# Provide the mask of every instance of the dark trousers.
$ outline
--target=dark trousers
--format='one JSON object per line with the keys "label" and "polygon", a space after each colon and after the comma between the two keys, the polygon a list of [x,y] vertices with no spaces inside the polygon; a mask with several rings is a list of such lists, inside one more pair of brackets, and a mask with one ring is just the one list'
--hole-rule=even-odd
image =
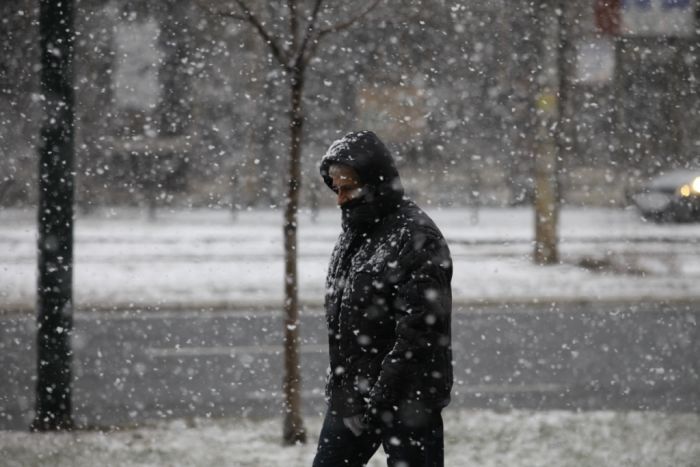
{"label": "dark trousers", "polygon": [[389,421],[385,416],[383,422],[378,422],[380,426],[367,429],[359,436],[355,436],[343,423],[342,418],[329,409],[326,414],[319,438],[317,451],[312,467],[360,467],[366,465],[381,443],[387,455],[389,467],[444,467],[443,425],[440,411],[425,410],[417,417],[394,417]]}

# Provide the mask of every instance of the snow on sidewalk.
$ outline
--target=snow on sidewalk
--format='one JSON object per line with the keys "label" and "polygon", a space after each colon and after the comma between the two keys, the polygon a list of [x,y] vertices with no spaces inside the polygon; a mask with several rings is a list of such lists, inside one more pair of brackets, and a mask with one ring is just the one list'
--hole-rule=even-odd
{"label": "snow on sidewalk", "polygon": [[[506,413],[478,410],[445,411],[445,466],[607,467],[697,466],[700,455],[700,414],[666,414],[655,412],[575,412],[553,411],[545,412],[515,411]],[[281,424],[279,420],[256,421],[232,419],[211,420],[201,419],[158,422],[146,427],[115,432],[77,432],[66,434],[32,434],[24,432],[0,432],[0,459],[5,467],[160,466],[230,466],[291,467],[311,465],[321,420],[316,417],[306,419],[310,442],[304,446],[284,447],[280,446]],[[386,465],[386,458],[381,447],[369,465],[373,467]]]}
{"label": "snow on sidewalk", "polygon": [[[532,264],[533,213],[529,208],[481,209],[479,223],[472,226],[468,209],[428,209],[449,240],[454,259],[453,295],[456,303],[525,301],[596,300],[699,299],[700,291],[696,286],[700,275],[700,224],[660,225],[643,222],[633,211],[617,209],[564,209],[560,226],[562,265],[544,268]],[[262,210],[240,213],[234,222],[229,212],[206,210],[161,212],[157,221],[149,222],[140,211],[108,209],[76,220],[75,261],[75,302],[82,309],[137,306],[184,307],[237,307],[253,305],[275,305],[282,302],[283,264],[281,212]],[[32,211],[0,210],[0,309],[32,309],[35,302],[36,266],[36,220]],[[300,215],[300,294],[303,302],[319,305],[323,296],[324,277],[330,252],[340,229],[338,210],[323,210],[316,224],[311,223],[307,212]]]}

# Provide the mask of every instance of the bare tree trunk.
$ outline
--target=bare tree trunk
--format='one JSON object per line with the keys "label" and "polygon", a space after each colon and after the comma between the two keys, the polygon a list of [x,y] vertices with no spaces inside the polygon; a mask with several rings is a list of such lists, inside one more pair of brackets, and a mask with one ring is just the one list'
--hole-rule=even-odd
{"label": "bare tree trunk", "polygon": [[298,349],[299,343],[299,314],[297,260],[297,230],[298,210],[301,175],[301,150],[303,131],[303,110],[302,106],[303,82],[303,68],[295,68],[291,78],[290,139],[290,156],[287,197],[285,209],[284,230],[285,256],[285,336],[284,340],[285,358],[285,374],[283,383],[285,416],[283,430],[283,442],[288,445],[306,442],[306,433],[301,416],[301,403],[300,392],[301,388],[300,365]]}
{"label": "bare tree trunk", "polygon": [[538,264],[554,264],[558,262],[557,239],[557,220],[558,216],[557,207],[556,173],[554,168],[556,164],[556,145],[546,126],[542,124],[538,129],[535,162],[535,240],[534,261]]}
{"label": "bare tree trunk", "polygon": [[[538,98],[537,112],[540,118],[536,136],[535,167],[535,238],[534,261],[538,264],[555,264],[559,261],[557,231],[559,204],[558,183],[557,179],[558,167],[559,134],[562,126],[561,83],[565,70],[563,44],[563,35],[565,24],[565,0],[553,0],[552,8],[540,9],[539,18],[544,34],[544,39],[541,49],[541,55],[545,84]],[[552,23],[550,13],[558,14],[558,21]],[[556,77],[551,75],[550,69],[557,69]]]}
{"label": "bare tree trunk", "polygon": [[44,103],[44,112],[41,136],[39,174],[38,241],[37,342],[38,351],[36,393],[36,413],[31,429],[39,431],[71,429],[73,425],[72,417],[71,384],[72,380],[70,338],[72,330],[73,229],[74,165],[74,103],[73,80],[74,0],[42,0],[40,4],[41,86]]}
{"label": "bare tree trunk", "polygon": [[[374,0],[348,20],[338,22],[320,30],[317,23],[323,0],[316,0],[310,12],[299,12],[298,0],[288,0],[286,4],[288,11],[289,33],[281,36],[272,36],[266,26],[250,8],[245,0],[235,0],[238,11],[216,11],[220,15],[227,16],[246,22],[256,30],[282,68],[290,77],[290,152],[288,186],[284,217],[285,273],[285,327],[284,350],[285,375],[283,384],[285,417],[283,427],[283,442],[287,445],[306,442],[306,433],[301,416],[301,385],[299,355],[299,315],[297,261],[297,231],[298,211],[301,176],[301,152],[304,118],[302,101],[303,93],[305,66],[314,55],[320,39],[327,34],[339,32],[349,28],[364,17],[378,5],[381,0]],[[300,21],[303,17],[307,22],[302,29]]]}

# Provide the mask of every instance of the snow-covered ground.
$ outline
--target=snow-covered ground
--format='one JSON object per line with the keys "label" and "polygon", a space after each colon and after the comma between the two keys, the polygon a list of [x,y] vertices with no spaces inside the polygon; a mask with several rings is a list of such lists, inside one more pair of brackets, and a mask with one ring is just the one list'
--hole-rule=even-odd
{"label": "snow-covered ground", "polygon": [[[491,466],[623,467],[684,467],[699,466],[700,460],[700,414],[667,414],[655,412],[543,412],[517,411],[502,413],[480,410],[447,411],[444,415],[445,427],[445,466]],[[211,420],[201,419],[160,422],[144,427],[113,432],[78,432],[67,434],[32,434],[24,432],[0,432],[0,463],[6,467],[159,466],[230,466],[291,467],[311,465],[321,418],[306,419],[310,440],[305,446],[281,447],[281,422],[277,420],[256,421],[233,419]],[[369,465],[374,467],[387,465],[381,447]]]}
{"label": "snow-covered ground", "polygon": [[[687,299],[700,299],[700,224],[660,225],[643,222],[633,210],[564,208],[560,226],[562,265],[543,268],[532,263],[533,213],[529,208],[481,209],[478,223],[472,223],[469,209],[428,209],[449,240],[455,263],[453,286],[456,303],[517,301]],[[239,213],[234,221],[230,212],[209,210],[160,211],[156,222],[148,221],[142,211],[109,209],[76,219],[74,299],[80,309],[140,306],[157,306],[164,308],[274,306],[282,302],[283,268],[281,213],[277,210],[258,210]],[[35,304],[36,263],[36,220],[34,211],[0,210],[0,310],[31,310]],[[303,302],[317,304],[321,302],[328,257],[339,231],[339,211],[332,209],[322,211],[316,224],[305,211],[300,214],[300,294]]]}
{"label": "snow-covered ground", "polygon": [[[700,299],[700,225],[659,225],[643,223],[633,211],[609,209],[565,209],[561,221],[562,265],[541,268],[532,264],[533,213],[528,209],[483,209],[478,224],[471,224],[469,209],[428,210],[449,239],[455,262],[454,293],[456,302],[586,300]],[[131,210],[105,211],[77,219],[75,287],[76,304],[81,309],[138,306],[154,306],[178,308],[261,305],[274,306],[282,302],[282,249],[281,212],[277,211],[241,212],[234,221],[228,212],[206,210],[161,212],[156,222],[149,222],[143,213]],[[446,466],[695,466],[700,465],[700,414],[641,412],[490,411],[449,409],[445,412]],[[0,430],[0,466],[53,466],[309,466],[313,456],[321,418],[308,418],[309,444],[284,449],[280,444],[281,420],[194,419],[154,422],[138,428],[110,432],[84,431],[66,434],[33,434]],[[0,210],[0,310],[31,310],[33,306],[36,262],[35,213],[27,211]],[[300,227],[301,299],[310,304],[320,303],[328,257],[340,228],[337,210],[323,210],[316,224],[310,222],[308,213],[302,213]],[[386,465],[381,449],[369,465]]]}

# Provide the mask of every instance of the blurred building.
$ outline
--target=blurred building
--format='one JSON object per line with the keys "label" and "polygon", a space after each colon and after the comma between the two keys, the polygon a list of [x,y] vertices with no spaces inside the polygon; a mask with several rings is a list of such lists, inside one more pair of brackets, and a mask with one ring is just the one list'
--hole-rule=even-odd
{"label": "blurred building", "polygon": [[[207,2],[86,0],[79,2],[76,74],[78,121],[78,202],[83,209],[109,204],[208,206],[225,208],[280,204],[287,151],[287,90],[284,77],[253,30],[203,8]],[[433,204],[499,204],[527,202],[531,194],[534,106],[544,54],[553,53],[551,44],[543,43],[542,25],[556,22],[556,3],[544,0],[536,5],[529,1],[445,2],[438,0],[382,3],[361,26],[324,40],[308,70],[304,202],[314,201],[309,191],[318,189],[316,163],[329,143],[347,131],[371,127],[391,144],[411,194]],[[627,186],[670,167],[699,165],[700,136],[695,132],[700,117],[697,4],[693,1],[648,0],[651,9],[669,8],[679,17],[669,29],[653,30],[659,22],[640,14],[623,24],[619,11],[606,11],[597,0],[564,2],[567,33],[565,76],[564,137],[560,181],[565,202],[604,205],[624,205]],[[0,7],[0,205],[32,204],[36,197],[36,148],[39,124],[37,4],[30,0],[1,3]],[[258,12],[272,27],[282,13],[275,2],[265,2]],[[604,3],[634,5],[633,1]]]}

